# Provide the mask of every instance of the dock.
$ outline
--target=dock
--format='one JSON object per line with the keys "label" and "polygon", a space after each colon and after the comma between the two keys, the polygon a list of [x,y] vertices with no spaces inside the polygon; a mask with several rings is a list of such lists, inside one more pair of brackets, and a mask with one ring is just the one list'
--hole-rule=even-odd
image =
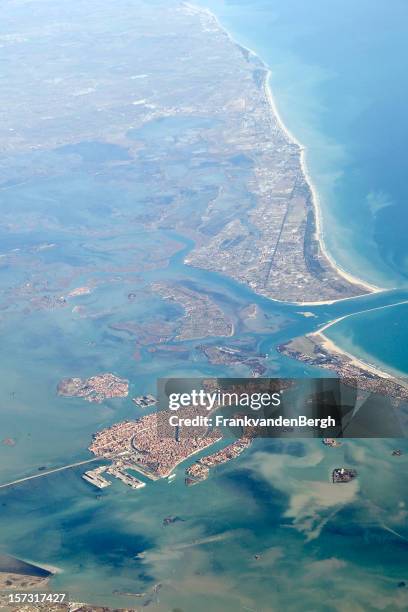
{"label": "dock", "polygon": [[92,470],[86,471],[82,476],[82,478],[91,484],[100,489],[104,489],[112,484],[109,480],[105,479],[102,475],[107,470],[107,466],[100,466]]}

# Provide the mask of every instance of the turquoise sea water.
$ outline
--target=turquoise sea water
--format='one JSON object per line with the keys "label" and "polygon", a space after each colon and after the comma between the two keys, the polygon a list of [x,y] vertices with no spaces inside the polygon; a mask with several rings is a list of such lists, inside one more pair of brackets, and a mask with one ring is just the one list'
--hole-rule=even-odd
{"label": "turquoise sea water", "polygon": [[[406,441],[346,441],[341,448],[325,449],[319,440],[293,441],[260,440],[236,460],[217,468],[206,482],[190,488],[184,487],[184,464],[177,468],[175,481],[149,482],[144,489],[135,492],[115,481],[107,491],[97,491],[81,479],[82,467],[0,490],[0,552],[60,570],[51,583],[54,590],[67,590],[73,599],[116,606],[145,606],[151,610],[208,612],[317,610],[322,612],[381,609],[390,612],[407,607],[407,590],[397,585],[406,580],[407,528]],[[299,307],[270,302],[223,276],[183,266],[183,259],[194,243],[166,229],[148,232],[126,222],[154,199],[140,169],[127,171],[103,166],[104,161],[126,159],[126,152],[89,142],[64,152],[85,157],[80,169],[67,166],[57,179],[35,178],[2,194],[2,212],[28,217],[32,210],[55,216],[55,225],[33,234],[23,231],[1,233],[2,252],[19,247],[28,264],[1,267],[1,290],[26,283],[30,277],[65,292],[92,279],[97,285],[94,291],[77,299],[69,308],[23,312],[13,305],[1,317],[0,439],[14,437],[15,446],[0,445],[0,483],[88,457],[88,446],[93,432],[121,420],[140,416],[130,398],[154,390],[157,376],[242,376],[242,371],[212,366],[194,349],[198,341],[182,343],[190,359],[153,353],[144,348],[134,357],[136,338],[117,331],[115,323],[171,319],[175,311],[159,299],[143,295],[143,287],[157,279],[181,281],[212,296],[237,323],[237,338],[268,354],[268,374],[284,376],[316,375],[316,370],[277,354],[276,345],[346,314],[391,305],[408,298],[404,289],[308,309],[314,316],[306,318]],[[365,2],[307,3],[282,1],[211,3],[223,22],[240,41],[257,50],[273,69],[276,100],[286,123],[308,148],[311,172],[324,199],[326,236],[335,256],[347,268],[364,277],[393,286],[403,282],[405,246],[399,233],[392,241],[378,215],[391,215],[397,206],[401,228],[404,222],[402,173],[380,142],[401,146],[403,113],[387,127],[382,109],[403,86],[404,72],[396,80],[395,67],[401,59],[403,4],[395,2],[392,14],[381,1],[376,12]],[[405,369],[403,343],[391,347],[390,336],[400,343],[394,324],[404,327],[404,306],[379,310],[346,319],[331,331],[341,344],[353,339],[354,348]],[[131,380],[130,397],[97,404],[55,396],[56,383],[64,376],[88,376],[110,370]],[[140,265],[145,252],[158,252],[170,238],[184,247],[165,263],[146,270]],[[238,314],[249,303],[256,303],[267,316],[268,328],[250,330],[241,323]],[[142,137],[160,147],[160,135],[170,137],[188,127],[180,121],[149,125]],[[355,466],[360,477],[349,486],[333,488],[329,480],[332,468],[341,465]],[[209,168],[202,181],[215,186],[222,178],[222,171]],[[58,245],[33,256],[29,248],[47,240]],[[163,528],[164,516],[177,515],[184,520]],[[381,64],[382,40],[393,47]],[[358,34],[362,39],[350,54],[348,41]],[[405,451],[402,457],[391,456],[395,443]],[[208,195],[204,190],[193,203],[198,207]],[[396,31],[394,37],[384,36],[384,24]],[[380,94],[374,77],[376,69],[382,80]],[[385,68],[395,59],[392,80]],[[169,194],[153,192],[154,197],[168,198]],[[381,333],[372,333],[381,318]],[[102,221],[109,214],[109,233]],[[131,291],[138,296],[133,302],[127,299]],[[182,163],[171,172],[183,173]],[[141,599],[128,593],[147,593]],[[42,278],[34,278],[37,264]]]}
{"label": "turquoise sea water", "polygon": [[345,269],[382,286],[391,287],[406,282],[408,271],[408,244],[405,237],[408,224],[408,187],[406,179],[406,150],[407,122],[405,101],[408,93],[407,48],[406,35],[407,3],[403,0],[379,0],[374,3],[369,0],[311,0],[203,0],[200,4],[210,8],[238,42],[256,51],[272,70],[271,84],[279,111],[285,123],[307,150],[307,164],[322,201],[325,241],[334,257]]}
{"label": "turquoise sea water", "polygon": [[408,304],[406,303],[386,308],[381,308],[346,318],[335,325],[327,329],[325,333],[337,344],[349,352],[354,354],[364,361],[377,365],[387,370],[394,371],[399,375],[408,376],[408,355],[407,351],[408,335],[407,319],[408,315]]}

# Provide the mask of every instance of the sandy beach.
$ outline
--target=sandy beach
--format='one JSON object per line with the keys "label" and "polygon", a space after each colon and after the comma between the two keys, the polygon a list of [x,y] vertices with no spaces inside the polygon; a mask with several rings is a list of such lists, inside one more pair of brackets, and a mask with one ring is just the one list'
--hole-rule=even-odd
{"label": "sandy beach", "polygon": [[[327,329],[348,318],[356,316],[363,313],[385,309],[408,303],[408,300],[404,300],[397,303],[373,308],[339,317],[334,320],[329,322],[314,332],[307,335],[310,337],[319,339],[321,345],[330,352],[340,354],[349,358],[352,364],[359,368],[363,369],[383,378],[394,379],[398,376],[399,372],[392,373],[380,368],[380,367],[358,358],[354,355],[342,349],[324,333]],[[403,376],[402,371],[399,375]]]}
{"label": "sandy beach", "polygon": [[394,380],[396,376],[393,376],[373,365],[359,359],[350,353],[342,349],[331,340],[324,334],[320,332],[313,333],[308,336],[318,340],[320,345],[330,353],[336,353],[341,355],[347,357],[354,366],[386,379]]}
{"label": "sandy beach", "polygon": [[[316,233],[320,248],[325,257],[328,259],[332,267],[351,284],[357,284],[372,292],[377,292],[384,291],[385,289],[370,283],[345,271],[333,258],[328,252],[324,242],[324,236],[322,226],[320,200],[315,186],[312,180],[308,170],[305,157],[306,155],[306,149],[286,126],[283,122],[278,110],[275,99],[272,93],[270,82],[272,71],[264,64],[267,74],[265,80],[265,93],[280,128],[288,139],[299,147],[301,167],[312,196],[312,203],[315,215]],[[319,302],[322,303],[332,303],[340,300],[334,300],[330,302]]]}

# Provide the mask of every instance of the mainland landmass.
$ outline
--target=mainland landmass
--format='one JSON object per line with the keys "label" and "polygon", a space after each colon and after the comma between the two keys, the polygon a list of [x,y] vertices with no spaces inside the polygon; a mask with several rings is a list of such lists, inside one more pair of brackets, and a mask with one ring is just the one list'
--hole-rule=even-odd
{"label": "mainland landmass", "polygon": [[[1,224],[12,230],[46,228],[50,233],[65,232],[88,239],[120,236],[119,223],[154,231],[172,230],[195,242],[183,261],[187,264],[217,272],[250,286],[254,292],[278,300],[300,303],[330,301],[367,293],[377,289],[345,273],[330,260],[323,246],[316,195],[306,172],[303,149],[282,124],[270,92],[268,68],[254,53],[234,42],[209,11],[184,2],[160,5],[161,19],[148,3],[141,2],[134,8],[128,7],[130,28],[117,48],[118,39],[105,28],[103,37],[98,25],[99,5],[90,6],[89,19],[73,21],[72,32],[50,27],[45,34],[41,31],[42,6],[32,27],[22,30],[17,39],[8,40],[3,50],[13,76],[8,94],[18,101],[8,112],[9,129],[2,130],[2,144],[8,158],[0,170],[0,184],[10,188],[38,177],[59,177],[63,171],[84,169],[103,180],[113,176],[130,189],[140,182],[148,195],[123,211],[107,204],[104,213],[113,223],[103,227],[85,218],[75,222],[58,212],[51,215],[45,204],[17,218],[14,209],[5,208]],[[151,249],[132,241],[120,248],[132,256],[122,270],[148,270],[167,263],[171,254],[161,238]],[[53,61],[39,55],[34,78],[18,61],[13,45],[18,43],[20,52],[30,54],[32,44],[45,35],[41,49],[52,49]],[[66,306],[66,298],[58,294],[35,297],[32,306],[45,309]],[[6,259],[32,268],[39,263],[27,253],[6,253]],[[98,49],[101,64],[92,63],[92,77],[84,60],[91,41]],[[87,245],[88,253],[113,253],[118,247],[114,244]],[[108,7],[105,17],[123,29],[120,14]],[[127,58],[117,70],[117,53],[123,53],[122,42]],[[57,244],[51,240],[37,255]],[[21,163],[35,149],[35,159]],[[42,96],[33,95],[41,82]],[[79,62],[82,73],[73,80]],[[119,49],[112,57],[110,48]]]}
{"label": "mainland landmass", "polygon": [[[57,570],[53,570],[45,569],[39,566],[8,555],[0,555],[0,610],[11,610],[19,612],[137,612],[132,608],[120,609],[91,605],[85,603],[73,602],[53,603],[49,600],[53,593],[49,589],[49,581]],[[42,593],[47,597],[43,603],[29,603],[29,601],[18,603],[10,603],[10,595],[17,592],[23,594]]]}
{"label": "mainland landmass", "polygon": [[[209,71],[216,59],[218,77],[212,73],[213,79],[218,85],[212,93],[203,85],[207,101],[203,108],[217,104],[217,117],[220,122],[223,136],[217,143],[210,136],[212,148],[222,156],[229,154],[237,163],[250,168],[247,183],[248,192],[255,196],[251,205],[241,204],[239,214],[226,216],[223,222],[219,219],[226,193],[222,191],[215,196],[202,219],[199,229],[207,238],[185,258],[187,264],[221,272],[249,285],[255,292],[274,299],[300,303],[328,301],[354,296],[373,290],[370,286],[347,275],[330,261],[324,249],[320,233],[317,197],[306,172],[303,149],[283,126],[276,109],[269,87],[269,70],[254,53],[234,43],[211,13],[186,3],[184,7],[188,14],[199,19],[205,32],[210,34],[215,51],[207,60]],[[231,80],[231,66],[234,75]]]}
{"label": "mainland landmass", "polygon": [[126,379],[122,379],[111,373],[104,373],[84,379],[78,378],[67,378],[60,381],[57,387],[57,391],[58,395],[68,397],[81,397],[89,402],[100,403],[105,399],[120,397],[126,397],[128,394],[129,383]]}
{"label": "mainland landmass", "polygon": [[242,452],[248,448],[251,443],[251,437],[248,435],[243,435],[242,437],[216,452],[202,458],[186,469],[186,477],[185,481],[186,485],[194,485],[208,478],[210,469],[219,465],[227,462],[239,456]]}
{"label": "mainland landmass", "polygon": [[[151,2],[126,3],[90,2],[85,20],[82,3],[63,4],[43,0],[23,17],[19,28],[1,37],[4,77],[8,82],[1,141],[4,154],[0,168],[0,186],[4,195],[0,229],[22,237],[39,231],[38,244],[15,248],[11,243],[0,256],[0,267],[12,275],[1,289],[2,320],[9,311],[30,314],[45,310],[53,322],[58,314],[93,319],[109,318],[99,350],[109,350],[108,341],[119,334],[137,337],[136,355],[141,347],[182,355],[185,347],[162,345],[203,338],[232,336],[234,329],[229,316],[203,288],[193,289],[178,282],[154,282],[150,290],[185,312],[176,319],[167,313],[146,310],[138,321],[136,308],[146,296],[144,289],[134,289],[137,273],[166,268],[181,251],[180,263],[218,273],[250,287],[256,293],[271,299],[304,304],[334,301],[367,293],[378,289],[342,271],[328,256],[322,240],[317,197],[306,170],[303,149],[282,125],[270,91],[268,68],[254,53],[234,42],[211,13],[185,2],[160,3],[160,19]],[[95,434],[90,449],[98,467],[84,472],[83,479],[102,489],[111,484],[108,475],[135,489],[146,486],[133,472],[151,479],[170,477],[178,464],[220,442],[221,432],[202,427],[165,431],[158,413],[115,424]],[[280,352],[313,365],[328,369],[366,389],[406,397],[408,391],[399,380],[372,369],[330,344],[327,338],[318,333],[280,345]],[[97,402],[128,395],[129,382],[107,372],[86,378],[66,378],[58,384],[58,395]],[[248,367],[255,377],[263,374],[266,357],[244,347],[233,346],[202,344],[199,349],[211,365]],[[213,467],[235,458],[249,446],[251,440],[246,436],[196,461],[186,472],[188,485],[205,479]],[[41,588],[51,576],[8,564],[0,570],[0,589]],[[16,605],[15,610],[109,612],[110,608],[79,604]],[[270,330],[282,322],[267,319],[255,303],[248,306],[241,313],[253,330]],[[338,467],[332,472],[332,481],[342,483],[357,476],[351,469]],[[97,303],[98,294],[120,285],[121,299]],[[141,407],[149,406],[148,395],[137,398]],[[184,416],[197,417],[197,410],[185,409]],[[21,57],[35,58],[35,69],[31,62],[21,63]],[[115,316],[124,305],[129,308],[124,315]],[[12,447],[12,437],[2,443]],[[50,234],[46,243],[40,235]]]}

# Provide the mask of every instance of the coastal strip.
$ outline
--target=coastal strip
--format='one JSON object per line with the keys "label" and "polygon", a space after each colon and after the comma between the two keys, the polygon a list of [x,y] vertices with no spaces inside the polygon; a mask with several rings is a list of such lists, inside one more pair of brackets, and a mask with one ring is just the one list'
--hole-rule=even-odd
{"label": "coastal strip", "polygon": [[358,368],[382,378],[393,380],[394,378],[392,375],[369,363],[358,358],[354,355],[341,348],[337,345],[329,338],[321,332],[317,332],[311,335],[318,344],[329,353],[332,354],[336,353],[349,360],[350,364]]}
{"label": "coastal strip", "polygon": [[342,349],[322,332],[336,322],[334,320],[317,331],[302,337],[295,338],[277,347],[278,352],[302,362],[334,372],[344,383],[359,389],[404,401],[408,401],[408,382],[402,377],[389,373],[377,366],[369,363]]}
{"label": "coastal strip", "polygon": [[[327,323],[312,334],[308,334],[308,336],[316,338],[320,343],[328,352],[342,355],[349,360],[356,367],[371,373],[377,376],[393,380],[400,377],[398,374],[394,373],[390,370],[389,372],[377,365],[370,363],[363,359],[361,359],[340,347],[324,333],[327,330],[344,320],[350,318],[369,312],[377,311],[395,307],[404,304],[408,304],[408,300],[403,300],[395,303],[372,308],[339,317],[334,320]],[[404,376],[402,372],[400,376]]]}
{"label": "coastal strip", "polygon": [[[243,257],[251,243],[247,228],[243,227],[242,218],[236,220],[211,240],[209,244],[195,248],[186,259],[187,264],[222,272],[248,284],[255,292],[277,301],[306,305],[328,304],[368,293],[381,292],[383,288],[359,278],[343,269],[327,250],[323,234],[321,203],[307,167],[305,148],[285,125],[278,110],[271,86],[271,70],[253,50],[238,43],[222,25],[216,15],[208,9],[184,2],[183,7],[191,13],[201,16],[202,26],[208,31],[221,33],[246,58],[246,69],[252,69],[261,94],[258,98],[255,92],[246,87],[242,92],[242,102],[251,114],[240,123],[242,117],[231,117],[230,122],[243,127],[248,119],[254,126],[252,135],[247,128],[243,135],[247,140],[241,149],[258,161],[252,188],[258,198],[258,203],[249,215],[251,224],[261,228],[260,245],[252,238],[252,261],[247,264],[243,263]],[[282,187],[283,183],[289,184],[294,180],[292,193]],[[282,174],[276,164],[279,159],[278,151],[282,151],[280,165],[286,173]],[[261,139],[255,137],[262,124],[265,134]],[[298,158],[298,174],[293,160],[295,154]],[[254,272],[253,265],[258,258],[258,273]],[[229,247],[224,246],[228,242],[234,246],[228,254]],[[282,139],[287,143],[282,150]],[[271,119],[266,117],[268,111]]]}
{"label": "coastal strip", "polygon": [[[322,215],[320,199],[315,185],[313,182],[307,166],[306,157],[306,149],[284,122],[278,108],[272,89],[271,83],[272,71],[263,59],[252,49],[238,42],[231,34],[221,23],[217,16],[207,8],[201,7],[197,7],[197,9],[207,13],[216,23],[219,28],[224,31],[233,44],[255,57],[264,67],[266,71],[264,82],[264,91],[272,112],[281,130],[285,135],[288,141],[298,146],[300,151],[300,162],[303,173],[312,195],[312,202],[315,214],[316,232],[316,236],[323,254],[329,261],[333,268],[351,284],[357,284],[374,293],[383,291],[386,289],[379,286],[368,282],[344,270],[334,259],[327,249],[325,244],[322,223]],[[325,301],[323,302],[302,302],[303,305],[312,304],[316,304],[333,303],[333,301]],[[195,8],[189,3],[184,3],[191,8]]]}
{"label": "coastal strip", "polygon": [[[314,209],[316,232],[316,237],[322,252],[336,271],[351,284],[357,284],[363,287],[368,291],[374,293],[384,291],[385,288],[370,283],[344,270],[334,259],[327,249],[324,239],[322,220],[322,213],[320,199],[315,185],[312,180],[307,166],[306,157],[306,149],[304,146],[285,125],[280,114],[274,97],[272,92],[271,83],[272,70],[265,64],[267,70],[267,74],[265,80],[265,93],[270,104],[272,113],[274,114],[281,129],[289,140],[298,146],[300,150],[300,160],[302,171],[311,193],[311,201]],[[326,301],[327,302],[313,302],[314,304],[325,303],[334,303]],[[307,305],[307,301],[302,304]]]}

